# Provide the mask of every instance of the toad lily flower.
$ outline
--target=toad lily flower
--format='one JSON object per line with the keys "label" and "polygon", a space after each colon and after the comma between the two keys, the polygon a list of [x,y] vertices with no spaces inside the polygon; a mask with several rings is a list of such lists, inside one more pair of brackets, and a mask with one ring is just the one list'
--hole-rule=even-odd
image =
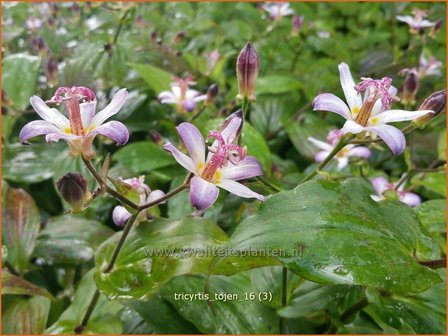
{"label": "toad lily flower", "polygon": [[402,185],[395,190],[395,184],[389,182],[386,178],[382,177],[376,177],[371,180],[372,185],[375,191],[376,195],[371,195],[371,198],[376,201],[380,201],[386,198],[384,194],[388,192],[396,192],[398,200],[412,207],[417,206],[421,204],[421,198],[417,194],[409,192],[405,192]]}
{"label": "toad lily flower", "polygon": [[272,3],[269,3],[263,4],[261,8],[264,10],[268,13],[269,13],[271,19],[275,21],[280,19],[283,17],[294,14],[294,11],[289,7],[289,3],[287,2],[276,2]]}
{"label": "toad lily flower", "polygon": [[413,16],[400,16],[402,15],[396,16],[397,20],[408,24],[410,28],[410,32],[413,34],[417,34],[418,33],[423,29],[428,27],[432,27],[437,24],[435,23],[425,19],[428,15],[428,11],[415,8],[412,11]]}
{"label": "toad lily flower", "polygon": [[429,76],[441,76],[442,74],[441,70],[442,64],[442,63],[433,56],[432,55],[428,57],[427,59],[423,52],[420,56],[419,61],[418,74],[420,79]]}
{"label": "toad lily flower", "polygon": [[[348,106],[339,98],[333,94],[326,93],[318,95],[314,100],[313,105],[313,109],[333,112],[338,114],[347,119],[342,129],[343,134],[350,133],[357,134],[365,132],[379,136],[392,151],[394,155],[401,154],[404,150],[406,144],[404,135],[400,130],[386,123],[395,122],[413,120],[429,113],[435,113],[431,110],[425,110],[412,112],[401,110],[390,110],[391,102],[398,99],[395,95],[397,91],[391,84],[392,80],[386,76],[380,80],[376,80],[368,78],[360,78],[363,80],[356,86],[347,64],[339,63],[340,80]],[[364,98],[361,97],[361,91],[365,91]]]}
{"label": "toad lily flower", "polygon": [[[339,141],[342,136],[342,132],[339,130],[333,130],[329,132],[327,138],[327,142],[324,142],[312,137],[309,137],[308,140],[321,150],[315,156],[315,161],[319,163],[325,160],[325,159],[331,152]],[[347,166],[349,162],[349,157],[354,157],[369,158],[371,155],[371,151],[367,147],[363,146],[347,145],[336,154],[335,158],[338,162],[337,166],[339,170],[340,170]]]}
{"label": "toad lily flower", "polygon": [[68,118],[61,114],[57,109],[48,107],[46,103],[40,98],[36,96],[31,97],[30,102],[34,109],[43,120],[32,121],[24,126],[19,135],[20,142],[26,145],[28,139],[40,135],[46,135],[46,142],[63,140],[67,142],[70,148],[70,156],[76,156],[82,154],[84,158],[89,160],[96,155],[92,148],[92,142],[95,136],[99,134],[107,137],[113,140],[119,145],[125,144],[129,138],[129,134],[127,129],[121,122],[115,121],[104,122],[119,111],[125,103],[128,94],[126,89],[122,89],[117,92],[108,106],[95,115],[96,106],[97,102],[95,94],[90,89],[83,87],[61,87],[56,91],[54,97],[48,102],[59,104],[63,103],[66,108],[68,114]]}
{"label": "toad lily flower", "polygon": [[[130,179],[125,179],[119,178],[120,181],[127,184],[139,194],[140,198],[139,205],[143,205],[147,203],[152,202],[164,196],[165,194],[162,190],[157,190],[151,191],[150,187],[144,183],[145,176],[141,176],[139,177],[134,177]],[[125,207],[121,206],[116,206],[113,211],[112,216],[114,223],[118,226],[124,226],[126,222],[132,215]],[[138,220],[144,220],[148,219],[147,211],[140,214]]]}
{"label": "toad lily flower", "polygon": [[174,78],[175,82],[171,83],[171,91],[164,91],[159,94],[158,98],[162,104],[172,104],[177,105],[178,112],[183,113],[190,112],[194,111],[197,102],[205,100],[207,97],[207,95],[202,94],[198,91],[189,88],[190,84],[191,85],[197,84],[193,80],[193,76],[188,76],[186,79]]}
{"label": "toad lily flower", "polygon": [[237,181],[257,176],[262,175],[262,171],[258,162],[254,157],[246,155],[247,149],[239,146],[233,143],[240,128],[242,121],[239,117],[231,118],[231,120],[221,132],[213,131],[209,133],[208,138],[209,139],[214,137],[215,141],[210,148],[206,159],[206,152],[205,141],[198,129],[192,124],[185,122],[181,124],[176,128],[185,145],[191,157],[189,157],[181,152],[174,146],[170,143],[164,144],[164,149],[170,152],[179,164],[195,175],[191,180],[190,189],[190,199],[193,206],[200,210],[204,210],[210,207],[217,199],[219,192],[218,186],[238,196],[246,198],[256,198],[261,201],[265,200],[263,196],[252,191],[247,187]]}

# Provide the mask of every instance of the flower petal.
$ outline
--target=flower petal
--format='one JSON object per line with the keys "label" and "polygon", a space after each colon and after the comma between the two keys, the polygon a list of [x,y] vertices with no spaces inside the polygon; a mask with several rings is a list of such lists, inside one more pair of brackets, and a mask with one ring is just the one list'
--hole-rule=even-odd
{"label": "flower petal", "polygon": [[48,121],[40,120],[36,120],[28,123],[21,129],[19,136],[20,141],[22,144],[26,143],[28,139],[40,135],[55,133],[59,133],[62,131],[57,127]]}
{"label": "flower petal", "polygon": [[[146,203],[150,203],[159,199],[166,195],[163,191],[159,190],[154,190],[147,196],[146,201]],[[166,201],[164,201],[159,204],[163,204],[167,202]]]}
{"label": "flower petal", "polygon": [[374,133],[378,135],[386,144],[392,151],[393,155],[400,155],[404,150],[406,145],[406,141],[404,136],[402,132],[398,129],[394,127],[389,125],[384,124],[382,125],[370,126],[365,128],[366,130]]}
{"label": "flower petal", "polygon": [[433,114],[435,112],[431,110],[414,111],[396,110],[389,110],[379,113],[376,117],[378,118],[378,122],[381,123],[386,123],[404,121],[413,120],[429,113]]}
{"label": "flower petal", "polygon": [[123,227],[127,221],[132,215],[125,207],[121,206],[116,206],[113,211],[112,216],[113,222],[118,226]]}
{"label": "flower petal", "polygon": [[247,156],[236,165],[230,163],[226,166],[220,169],[219,171],[221,174],[221,179],[240,180],[262,175],[263,173],[259,163],[255,157],[251,156]]}
{"label": "flower petal", "polygon": [[86,131],[89,129],[90,123],[93,118],[95,114],[97,102],[95,99],[94,101],[82,103],[80,105],[80,110],[83,127]]}
{"label": "flower petal", "polygon": [[111,121],[97,127],[88,133],[86,134],[86,138],[100,134],[105,136],[111,139],[117,143],[117,145],[123,145],[127,143],[129,139],[129,134],[128,130],[124,124],[120,122],[116,121]]}
{"label": "flower petal", "polygon": [[191,158],[186,155],[180,151],[174,146],[170,143],[167,143],[162,147],[166,150],[170,152],[174,157],[176,161],[186,169],[193,173],[196,173],[196,167]]}
{"label": "flower petal", "polygon": [[382,177],[377,177],[372,179],[371,178],[371,183],[375,191],[378,196],[382,196],[383,192],[388,189],[389,184],[390,184],[388,180],[386,178]]}
{"label": "flower petal", "polygon": [[341,157],[337,158],[338,163],[337,166],[338,169],[341,170],[348,165],[349,161],[350,160],[346,157]]}
{"label": "flower petal", "polygon": [[347,156],[350,157],[355,157],[370,158],[370,157],[372,153],[371,153],[370,149],[364,146],[357,146],[359,147],[355,147],[349,150]]}
{"label": "flower petal", "polygon": [[413,207],[417,206],[421,204],[421,200],[420,196],[414,193],[409,192],[405,192],[401,198],[400,196],[400,201],[412,207]]}
{"label": "flower petal", "polygon": [[308,139],[307,140],[311,142],[313,144],[320,149],[324,150],[325,151],[331,151],[333,148],[329,143],[321,141],[313,137],[308,137]]}
{"label": "flower petal", "polygon": [[323,162],[325,159],[330,153],[330,151],[321,151],[317,153],[314,158],[317,163]]}
{"label": "flower petal", "polygon": [[213,184],[199,177],[196,176],[192,178],[190,185],[190,199],[193,206],[199,210],[204,210],[210,207],[216,200],[219,194],[219,189]]}
{"label": "flower petal", "polygon": [[47,142],[57,142],[61,139],[65,141],[70,142],[77,140],[77,139],[82,140],[82,136],[75,135],[71,134],[64,133],[60,132],[62,133],[53,133],[47,134],[45,138]]}
{"label": "flower petal", "polygon": [[106,120],[112,116],[119,112],[119,111],[123,106],[127,99],[128,93],[126,89],[120,89],[114,96],[108,106],[107,106],[102,110],[95,115],[91,122],[91,127],[97,127],[101,125]]}
{"label": "flower petal", "polygon": [[338,114],[345,118],[345,119],[350,120],[351,118],[351,114],[349,109],[347,105],[338,97],[333,94],[328,93],[324,93],[319,95],[314,99],[313,104],[313,110],[317,110],[333,112]]}
{"label": "flower petal", "polygon": [[346,100],[352,112],[355,108],[361,108],[362,104],[362,98],[360,94],[355,90],[355,83],[351,74],[349,67],[346,63],[339,63],[338,67],[340,75],[340,80],[341,84]]}
{"label": "flower petal", "polygon": [[[240,127],[242,122],[242,119],[238,117],[233,117],[230,121],[226,127],[221,131],[221,135],[223,138],[226,144],[229,144],[233,142]],[[217,145],[217,141],[216,143],[215,141],[213,145]]]}
{"label": "flower petal", "polygon": [[196,167],[200,164],[205,164],[205,142],[199,130],[191,123],[184,122],[177,126],[176,128],[186,147],[194,164]]}
{"label": "flower petal", "polygon": [[231,180],[223,179],[218,185],[218,186],[238,196],[245,198],[255,198],[261,201],[264,201],[264,196],[254,192],[244,185],[238,182]]}
{"label": "flower petal", "polygon": [[349,120],[347,120],[341,130],[343,134],[350,133],[357,134],[361,132],[366,130],[367,128],[362,126],[359,124],[353,121]]}
{"label": "flower petal", "polygon": [[53,124],[62,130],[71,127],[68,119],[56,109],[48,107],[45,103],[41,98],[37,96],[30,97],[30,103],[39,116],[44,120],[49,122]]}
{"label": "flower petal", "polygon": [[412,25],[414,22],[414,18],[411,16],[403,16],[399,15],[395,17],[397,18],[396,19],[402,22],[404,22],[410,25]]}

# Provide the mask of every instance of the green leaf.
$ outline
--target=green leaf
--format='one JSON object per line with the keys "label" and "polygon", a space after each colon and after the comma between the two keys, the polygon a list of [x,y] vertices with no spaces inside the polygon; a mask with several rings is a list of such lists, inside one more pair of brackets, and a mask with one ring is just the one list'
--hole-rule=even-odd
{"label": "green leaf", "polygon": [[412,185],[425,187],[430,190],[445,197],[446,197],[446,174],[443,170],[442,172],[433,172],[425,174],[424,178],[422,180],[418,175],[412,179]]}
{"label": "green leaf", "polygon": [[314,137],[320,140],[325,140],[330,127],[322,118],[317,115],[309,114],[303,114],[298,121],[284,120],[283,125],[292,143],[299,153],[306,157],[311,158],[320,150],[307,139],[310,137]]}
{"label": "green leaf", "polygon": [[419,206],[415,208],[415,210],[421,222],[426,229],[430,232],[446,232],[446,199],[438,199],[436,200],[430,200],[423,203]]}
{"label": "green leaf", "polygon": [[[255,250],[269,255],[297,274],[311,281],[326,283],[354,285],[364,285],[404,293],[418,293],[439,282],[440,278],[436,273],[420,265],[414,258],[414,253],[419,252],[420,242],[429,239],[422,232],[416,216],[410,208],[402,203],[394,201],[375,202],[370,198],[371,187],[361,179],[350,179],[342,183],[319,180],[308,182],[291,191],[280,192],[268,198],[257,213],[240,223],[228,243],[222,248],[240,251]],[[215,265],[219,265],[226,257],[215,259]],[[258,256],[259,263],[265,259]]]}
{"label": "green leaf", "polygon": [[37,183],[51,178],[54,173],[54,169],[55,159],[61,151],[61,146],[57,144],[34,144],[29,146],[25,146],[20,144],[12,144],[14,145],[4,146],[3,149],[4,160],[3,165],[3,178],[8,181],[19,183]]}
{"label": "green leaf", "polygon": [[172,156],[156,144],[148,141],[142,142],[134,142],[120,149],[114,154],[113,158],[119,161],[123,165],[139,173],[148,172],[152,170],[168,166],[176,163]]}
{"label": "green leaf", "polygon": [[170,90],[170,84],[173,80],[173,75],[159,68],[146,64],[128,63],[144,80],[148,84],[150,88],[154,90],[157,94],[165,90]]}
{"label": "green leaf", "polygon": [[[100,246],[95,261],[97,269],[95,280],[100,290],[111,299],[136,299],[143,300],[152,297],[162,285],[176,275],[191,273],[203,273],[207,271],[211,256],[207,249],[217,248],[221,244],[227,240],[226,234],[215,224],[205,219],[193,217],[187,217],[182,220],[172,220],[160,218],[150,222],[144,222],[132,230],[123,246],[113,269],[110,273],[104,275],[102,271],[109,261],[122,232],[117,233]],[[183,253],[184,249],[193,249],[192,253]],[[198,254],[193,253],[198,250]]]}
{"label": "green leaf", "polygon": [[[250,272],[245,272],[230,277],[222,276],[211,276],[209,280],[209,293],[215,314],[204,297],[192,300],[176,298],[176,294],[183,293],[196,294],[204,294],[204,287],[206,279],[204,276],[184,276],[175,278],[161,290],[162,297],[171,302],[183,317],[195,325],[202,333],[209,334],[273,334],[278,333],[278,317],[273,309],[266,306],[258,300],[258,296],[251,284]],[[225,295],[230,295],[230,300],[222,301]],[[219,301],[215,295],[223,295]],[[251,293],[255,295],[255,299],[250,298]]]}
{"label": "green leaf", "polygon": [[[109,179],[114,185],[116,189],[121,195],[125,197],[129,200],[136,204],[139,204],[140,200],[140,194],[129,184],[122,181],[118,179],[110,178],[109,176]],[[132,209],[127,209],[130,210]]]}
{"label": "green leaf", "polygon": [[247,122],[245,122],[242,134],[243,142],[244,145],[247,146],[249,155],[254,156],[260,163],[266,173],[269,174],[271,170],[271,166],[272,160],[270,151],[265,139],[258,131]]}
{"label": "green leaf", "polygon": [[48,298],[40,296],[34,296],[30,298],[22,297],[15,297],[13,301],[9,303],[6,307],[2,307],[3,312],[2,317],[2,334],[41,334],[44,332],[47,321],[50,308],[51,302]]}
{"label": "green leaf", "polygon": [[[369,305],[365,310],[383,329],[385,333],[392,334],[398,333],[403,334],[446,334],[446,281],[434,286],[428,290],[420,294],[406,297],[395,294],[391,296],[381,296],[377,291],[371,290],[367,291],[368,295]],[[445,277],[445,270],[438,270],[439,275]]]}
{"label": "green leaf", "polygon": [[[62,314],[56,322],[45,331],[45,334],[73,334],[73,329],[80,324],[88,307],[96,289],[93,279],[94,270],[90,270],[81,281],[77,289],[72,303]],[[120,320],[116,315],[123,307],[119,302],[107,300],[102,294],[100,296],[86,328],[83,333],[86,334],[120,334],[122,331],[122,324]]]}
{"label": "green leaf", "polygon": [[28,268],[28,260],[34,249],[37,237],[40,227],[40,216],[39,211],[34,201],[28,193],[21,189],[17,189],[9,187],[7,188],[3,212],[3,228],[2,232],[3,242],[8,250],[8,261],[18,272],[22,273]]}
{"label": "green leaf", "polygon": [[2,294],[27,295],[41,296],[46,297],[53,300],[53,296],[45,289],[37,286],[17,276],[16,276],[5,270],[3,270],[2,275]]}
{"label": "green leaf", "polygon": [[3,60],[2,69],[2,80],[3,88],[13,103],[13,105],[17,110],[22,111],[26,109],[29,104],[30,97],[35,94],[40,61],[39,57],[23,54],[15,54],[7,57]]}
{"label": "green leaf", "polygon": [[289,77],[272,75],[273,76],[268,76],[257,79],[256,88],[256,95],[269,94],[278,94],[297,90],[301,88],[302,84],[297,80]]}
{"label": "green leaf", "polygon": [[446,129],[444,129],[444,131],[440,133],[438,141],[438,156],[439,160],[446,161]]}
{"label": "green leaf", "polygon": [[48,222],[46,228],[40,232],[34,254],[35,257],[41,258],[47,264],[77,264],[86,262],[92,260],[95,249],[106,239],[113,234],[113,230],[98,221],[72,216],[61,216],[52,219]]}
{"label": "green leaf", "polygon": [[130,306],[142,316],[145,322],[150,326],[154,333],[159,334],[198,334],[199,332],[193,324],[183,318],[170,303],[158,296],[148,301],[134,301],[126,302],[126,305]]}

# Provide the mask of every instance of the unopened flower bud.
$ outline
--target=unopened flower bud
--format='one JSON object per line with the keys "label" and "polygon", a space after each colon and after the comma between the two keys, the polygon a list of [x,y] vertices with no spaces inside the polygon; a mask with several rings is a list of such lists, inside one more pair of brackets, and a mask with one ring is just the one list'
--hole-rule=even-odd
{"label": "unopened flower bud", "polygon": [[156,30],[152,32],[151,35],[151,41],[153,42],[157,42],[158,36],[158,34]]}
{"label": "unopened flower bud", "polygon": [[163,140],[161,135],[158,131],[154,130],[150,130],[149,133],[150,139],[155,143],[161,145],[163,144]]}
{"label": "unopened flower bud", "polygon": [[53,87],[57,85],[58,81],[58,64],[56,60],[52,58],[50,58],[47,63],[46,66],[46,74],[49,87]]}
{"label": "unopened flower bud", "polygon": [[258,76],[260,61],[259,57],[255,49],[251,43],[247,43],[245,47],[241,51],[237,59],[236,69],[237,73],[239,89],[239,93],[237,96],[238,99],[248,98],[251,102],[255,100],[254,92],[255,93],[256,80]]}
{"label": "unopened flower bud", "polygon": [[303,25],[304,19],[304,17],[302,16],[294,15],[292,19],[292,27],[291,36],[298,36],[299,32]]}
{"label": "unopened flower bud", "polygon": [[112,216],[113,221],[117,226],[122,227],[126,224],[127,220],[133,215],[124,207],[122,206],[116,206],[113,211]]}
{"label": "unopened flower bud", "polygon": [[36,42],[36,46],[40,56],[43,57],[46,55],[46,51],[47,51],[45,42],[43,38],[37,38]]}
{"label": "unopened flower bud", "polygon": [[446,104],[446,90],[443,90],[435,92],[425,99],[423,103],[420,106],[418,110],[422,111],[423,110],[431,110],[435,113],[429,113],[419,118],[415,119],[412,123],[417,126],[420,127],[424,126],[430,120],[445,110]]}
{"label": "unopened flower bud", "polygon": [[56,183],[58,191],[66,202],[69,203],[72,208],[73,213],[80,212],[83,210],[83,206],[86,201],[91,197],[90,193],[87,189],[88,185],[87,181],[81,174],[75,173],[68,173],[58,179]]}
{"label": "unopened flower bud", "polygon": [[71,20],[72,22],[76,22],[79,21],[81,14],[81,10],[79,5],[75,2],[74,2],[71,7],[71,11],[72,15]]}
{"label": "unopened flower bud", "polygon": [[438,19],[440,20],[436,21],[435,25],[431,27],[431,29],[429,33],[429,35],[431,38],[435,38],[437,33],[439,32],[442,26],[443,21],[442,19]]}
{"label": "unopened flower bud", "polygon": [[205,103],[206,104],[208,105],[213,103],[218,94],[219,90],[217,84],[213,84],[208,88],[207,93],[207,97]]}
{"label": "unopened flower bud", "polygon": [[142,29],[143,29],[145,25],[144,22],[144,21],[141,15],[138,15],[135,20],[135,25],[136,23],[137,28]]}
{"label": "unopened flower bud", "polygon": [[406,76],[403,84],[401,102],[406,105],[414,105],[415,103],[415,97],[419,87],[419,80],[418,73],[416,69],[405,69],[405,71],[402,71],[401,74],[405,74]]}
{"label": "unopened flower bud", "polygon": [[178,44],[179,43],[185,38],[186,34],[184,31],[182,31],[178,33],[175,37],[173,41],[174,44]]}

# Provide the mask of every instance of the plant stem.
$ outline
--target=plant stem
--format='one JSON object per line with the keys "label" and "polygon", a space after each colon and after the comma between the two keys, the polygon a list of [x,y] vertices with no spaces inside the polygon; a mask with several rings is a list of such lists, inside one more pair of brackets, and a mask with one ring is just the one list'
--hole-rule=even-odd
{"label": "plant stem", "polygon": [[[288,299],[288,270],[286,267],[282,267],[282,308],[286,307]],[[279,333],[282,334],[286,334],[286,330],[285,319],[282,317],[280,317],[279,322]]]}
{"label": "plant stem", "polygon": [[205,103],[198,112],[193,115],[193,116],[188,119],[188,122],[192,122],[198,118],[205,110],[207,107],[207,106]]}
{"label": "plant stem", "polygon": [[368,305],[369,303],[366,297],[365,297],[360,300],[347,309],[341,316],[341,321],[344,322],[345,322],[352,316]]}
{"label": "plant stem", "polygon": [[243,120],[245,120],[249,110],[249,102],[250,104],[248,97],[246,96],[244,96],[242,104]]}
{"label": "plant stem", "polygon": [[131,201],[113,189],[108,186],[107,185],[100,175],[93,166],[89,160],[86,160],[83,156],[82,159],[84,163],[88,169],[92,174],[99,184],[101,189],[105,190],[108,194],[114,197],[123,203],[127,205],[136,210],[138,210],[140,206],[136,204]]}
{"label": "plant stem", "polygon": [[320,164],[317,168],[316,168],[304,178],[301,180],[299,184],[301,184],[310,180],[318,173],[318,171],[322,170],[335,155],[354,137],[354,135],[348,134],[343,136],[342,136],[338,143],[336,145],[333,149],[328,155]]}
{"label": "plant stem", "polygon": [[279,192],[283,191],[283,189],[275,185],[269,181],[263,176],[257,176],[256,179],[265,185],[269,187],[273,190],[277,192]]}
{"label": "plant stem", "polygon": [[438,259],[438,260],[420,261],[419,260],[419,264],[426,266],[433,269],[444,268],[448,267],[447,266],[447,260],[445,259]]}
{"label": "plant stem", "polygon": [[100,295],[100,293],[98,289],[96,289],[96,290],[93,297],[83,318],[81,324],[75,327],[74,332],[76,334],[80,334],[84,331],[87,324],[90,318],[98,300]]}

